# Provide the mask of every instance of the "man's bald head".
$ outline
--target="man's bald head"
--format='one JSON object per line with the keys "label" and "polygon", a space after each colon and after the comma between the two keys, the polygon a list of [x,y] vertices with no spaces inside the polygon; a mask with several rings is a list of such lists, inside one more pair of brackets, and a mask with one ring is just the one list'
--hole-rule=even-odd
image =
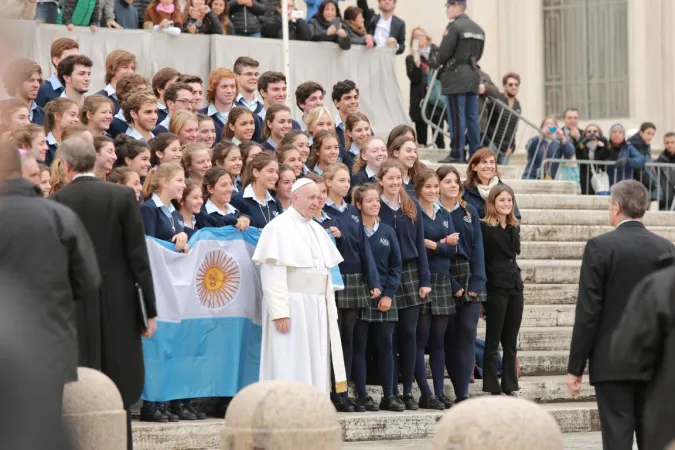
{"label": "man's bald head", "polygon": [[7,181],[22,177],[22,167],[20,155],[17,147],[6,141],[0,141],[0,181]]}
{"label": "man's bald head", "polygon": [[318,208],[320,192],[318,186],[314,181],[294,191],[291,196],[291,202],[294,209],[305,218],[310,219],[313,217]]}

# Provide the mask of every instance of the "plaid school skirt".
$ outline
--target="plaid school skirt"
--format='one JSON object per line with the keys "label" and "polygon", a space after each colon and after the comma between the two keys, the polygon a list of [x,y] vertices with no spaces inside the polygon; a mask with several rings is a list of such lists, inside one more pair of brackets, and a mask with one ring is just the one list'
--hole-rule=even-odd
{"label": "plaid school skirt", "polygon": [[426,303],[430,301],[430,295],[422,299],[419,296],[419,275],[418,262],[416,259],[403,263],[401,277],[401,282],[395,294],[394,301],[397,309],[402,309]]}
{"label": "plaid school skirt", "polygon": [[429,314],[434,316],[455,314],[456,311],[454,298],[451,285],[451,278],[448,274],[431,273],[431,293],[429,294],[431,301],[421,305],[420,312],[422,314]]}
{"label": "plaid school skirt", "polygon": [[392,297],[392,304],[390,309],[386,312],[382,312],[377,309],[377,307],[381,297],[370,300],[368,306],[361,309],[360,315],[360,319],[365,322],[398,322],[398,311],[395,305],[395,301]]}
{"label": "plaid school skirt", "polygon": [[344,284],[344,290],[336,291],[336,302],[337,308],[345,309],[362,308],[369,306],[370,300],[369,290],[363,279],[362,274],[347,274],[342,276]]}
{"label": "plaid school skirt", "polygon": [[487,298],[485,290],[478,292],[477,297],[470,297],[468,294],[469,285],[472,275],[470,261],[463,257],[459,256],[452,258],[451,268],[453,276],[458,283],[464,288],[464,294],[460,297],[454,297],[455,304],[462,304],[468,302],[485,302]]}

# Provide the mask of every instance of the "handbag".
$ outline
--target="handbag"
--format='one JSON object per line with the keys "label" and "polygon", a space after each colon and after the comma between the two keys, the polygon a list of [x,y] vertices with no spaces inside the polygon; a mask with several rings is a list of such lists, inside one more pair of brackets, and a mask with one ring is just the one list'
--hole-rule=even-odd
{"label": "handbag", "polygon": [[596,194],[604,196],[610,195],[610,186],[609,177],[607,172],[601,171],[596,171],[591,163],[590,170],[592,175],[591,180],[591,185]]}

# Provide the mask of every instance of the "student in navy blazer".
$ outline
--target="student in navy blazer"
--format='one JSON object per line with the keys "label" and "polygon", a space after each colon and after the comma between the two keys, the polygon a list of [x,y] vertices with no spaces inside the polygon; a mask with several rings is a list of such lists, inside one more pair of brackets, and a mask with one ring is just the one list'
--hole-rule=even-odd
{"label": "student in navy blazer", "polygon": [[421,170],[422,166],[418,159],[417,150],[417,145],[414,139],[408,136],[400,136],[394,140],[388,149],[388,158],[398,160],[407,171],[403,175],[403,183],[407,193],[414,198],[417,196],[414,186],[414,180],[418,172]]}
{"label": "student in navy blazer", "polygon": [[[378,218],[381,208],[379,191],[376,184],[367,184],[356,187],[353,192],[353,204],[360,210],[364,228],[378,272],[382,287],[382,297],[372,299],[368,307],[362,309],[355,330],[354,358],[352,371],[358,394],[357,404],[365,406],[366,410],[375,411],[379,409],[400,412],[405,410],[405,405],[398,397],[393,396],[393,384],[399,381],[394,375],[393,335],[398,318],[398,313],[393,300],[401,280],[402,260],[395,230],[389,225],[379,222]],[[378,408],[367,394],[366,387],[366,349],[370,331],[377,348],[377,364],[383,391],[383,395]]]}
{"label": "student in navy blazer", "polygon": [[377,173],[382,163],[387,160],[387,149],[383,140],[377,137],[370,136],[363,142],[361,151],[359,155],[355,160],[352,170],[353,175],[351,181],[352,188],[362,184],[377,182]]}
{"label": "student in navy blazer", "polygon": [[[453,283],[452,260],[457,255],[459,236],[455,230],[449,213],[437,202],[439,198],[439,177],[432,169],[422,169],[415,178],[415,189],[424,221],[425,244],[431,276],[431,302],[422,305],[417,329],[417,357],[415,369],[415,377],[421,391],[419,403],[420,408],[442,410],[452,405],[452,400],[444,394],[445,352],[444,345],[447,326],[451,316],[455,314],[454,293],[461,293],[461,288]],[[433,382],[433,393],[429,386],[424,354],[428,344]]]}
{"label": "student in navy blazer", "polygon": [[[403,263],[401,281],[394,298],[399,316],[397,327],[397,339],[394,344],[394,353],[400,353],[399,367],[403,376],[403,399],[407,410],[417,410],[419,406],[412,396],[412,386],[416,356],[416,338],[417,326],[421,304],[431,301],[429,294],[431,290],[431,279],[425,244],[422,213],[414,199],[410,198],[403,187],[403,174],[405,170],[401,163],[395,160],[388,160],[382,164],[378,173],[378,182],[381,192],[381,221],[391,226],[395,229],[401,251]],[[399,393],[397,384],[393,386],[393,395],[397,396]],[[398,366],[393,372],[398,374]]]}
{"label": "student in navy blazer", "polygon": [[[350,177],[348,168],[344,164],[338,163],[330,166],[325,170],[323,176],[327,189],[328,196],[324,210],[334,218],[342,237],[336,239],[336,245],[344,259],[340,266],[340,271],[345,286],[344,290],[335,292],[338,311],[338,319],[345,363],[346,373],[351,373],[353,350],[353,336],[360,309],[370,306],[370,300],[381,296],[381,286],[378,273],[358,209],[344,200],[350,189]],[[335,394],[331,396],[339,411],[345,402],[353,404],[354,410],[365,409],[365,405],[355,405],[348,401],[347,392],[340,396]]]}
{"label": "student in navy blazer", "polygon": [[[406,30],[405,21],[394,15],[396,2],[395,0],[392,7],[388,2],[379,1],[380,14],[376,14],[374,10],[368,6],[368,0],[357,0],[357,5],[363,12],[367,32],[376,39],[376,47],[391,46],[397,47],[396,55],[402,54],[405,50],[405,42]],[[389,34],[383,42],[379,41],[377,33],[378,25],[382,21],[384,27],[389,27]]]}
{"label": "student in navy blazer", "polygon": [[291,112],[289,108],[282,104],[275,104],[268,109],[264,123],[263,134],[264,141],[261,145],[265,151],[273,152],[280,146],[285,134],[291,131]]}
{"label": "student in navy blazer", "polygon": [[190,110],[190,106],[194,95],[192,87],[188,84],[176,82],[170,85],[164,92],[164,96],[167,113],[166,117],[160,122],[158,122],[156,126],[152,131],[154,135],[168,132],[171,118],[179,111],[184,110]]}
{"label": "student in navy blazer", "polygon": [[49,101],[59,97],[65,89],[56,76],[56,69],[60,60],[69,56],[79,54],[79,44],[75,40],[68,38],[59,38],[52,42],[50,50],[50,57],[51,63],[54,69],[54,73],[48,78],[44,82],[40,87],[35,102],[43,109]]}
{"label": "student in navy blazer", "polygon": [[274,188],[278,179],[278,164],[274,156],[266,152],[262,152],[254,157],[247,167],[243,182],[243,191],[234,195],[232,199],[232,205],[243,214],[250,218],[250,225],[262,229],[272,220],[281,214],[282,210],[278,202],[270,193]]}
{"label": "student in navy blazer", "polygon": [[[480,218],[484,218],[486,211],[485,204],[490,192],[493,187],[504,184],[499,177],[497,161],[494,152],[486,147],[477,151],[470,159],[467,169],[467,174],[464,188],[463,199],[469,204],[475,207]],[[514,215],[520,220],[521,216],[517,204],[514,203]]]}
{"label": "student in navy blazer", "polygon": [[222,167],[215,166],[210,168],[205,174],[203,182],[203,195],[206,201],[202,209],[205,221],[205,226],[219,228],[225,226],[234,226],[241,231],[245,231],[248,227],[250,223],[250,218],[240,213],[235,207],[230,204],[234,187],[233,180],[230,174]]}
{"label": "student in navy blazer", "polygon": [[[143,91],[147,91],[147,80],[141,75],[134,73],[130,73],[121,77],[116,86],[116,96],[120,104],[124,104],[127,98],[134,92],[139,90]],[[115,114],[107,133],[114,138],[121,134],[126,133],[129,127],[123,109],[119,109]]]}
{"label": "student in navy blazer", "polygon": [[465,400],[469,395],[469,386],[474,368],[474,356],[477,328],[481,307],[486,300],[485,289],[486,280],[483,241],[478,211],[470,204],[462,200],[462,185],[459,172],[451,165],[445,165],[436,170],[440,181],[440,197],[439,204],[450,213],[455,230],[459,235],[458,250],[452,262],[453,274],[453,291],[455,295],[455,314],[450,316],[445,338],[445,364],[455,392],[455,403]]}
{"label": "student in navy blazer", "polygon": [[79,123],[79,109],[76,103],[66,97],[55,99],[48,103],[45,113],[45,122],[44,127],[47,134],[46,139],[49,148],[45,157],[45,165],[50,166],[55,158],[57,149],[61,141],[61,134],[66,127]]}
{"label": "student in navy blazer", "polygon": [[[221,140],[229,140],[238,145],[243,142],[250,141],[254,141],[256,128],[258,125],[259,118],[252,113],[249,109],[243,106],[237,106],[231,110],[228,116],[227,122],[223,131],[223,135]],[[221,142],[216,137],[216,143]]]}
{"label": "student in navy blazer", "polygon": [[42,70],[39,64],[34,61],[23,58],[8,62],[7,69],[3,81],[6,92],[20,102],[28,111],[28,118],[30,122],[38,125],[42,125],[44,120],[44,114],[42,109],[35,103],[42,78]]}
{"label": "student in navy blazer", "polygon": [[116,114],[120,109],[120,105],[121,99],[119,99],[116,92],[117,84],[123,76],[135,73],[136,67],[136,58],[134,54],[124,50],[116,49],[111,52],[107,55],[105,64],[106,72],[105,78],[106,86],[96,94],[107,96],[114,104],[115,108],[114,113]]}
{"label": "student in navy blazer", "polygon": [[209,105],[198,112],[207,115],[213,118],[216,131],[216,142],[219,142],[223,136],[223,130],[228,121],[228,116],[233,107],[237,92],[235,76],[230,70],[224,67],[220,67],[212,70],[209,75],[206,92],[206,98]]}
{"label": "student in navy blazer", "polygon": [[363,146],[365,140],[372,135],[369,119],[364,114],[358,113],[347,116],[345,124],[345,131],[346,137],[345,144],[346,150],[342,162],[349,168],[350,173],[354,173],[353,166],[359,155]]}
{"label": "student in navy blazer", "polygon": [[185,183],[186,186],[180,199],[173,202],[175,207],[177,205],[182,219],[180,222],[189,239],[198,230],[204,227],[206,222],[206,218],[202,212],[202,207],[204,203],[201,184],[193,180],[187,179]]}
{"label": "student in navy blazer", "polygon": [[[272,105],[285,105],[287,98],[287,81],[285,76],[282,72],[268,71],[260,75],[258,82],[258,90],[264,102],[263,109],[257,113],[263,122],[263,126],[267,115],[267,113]],[[297,130],[301,130],[300,123],[291,118],[291,129]]]}

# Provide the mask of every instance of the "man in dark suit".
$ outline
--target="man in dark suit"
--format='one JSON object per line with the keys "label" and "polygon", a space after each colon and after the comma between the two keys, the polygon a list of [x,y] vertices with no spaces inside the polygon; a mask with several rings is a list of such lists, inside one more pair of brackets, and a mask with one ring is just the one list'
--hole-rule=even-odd
{"label": "man in dark suit", "polygon": [[[137,402],[142,392],[144,383],[144,366],[141,342],[141,335],[150,338],[156,329],[155,298],[141,215],[133,191],[127,187],[105,182],[92,175],[96,154],[92,141],[83,135],[77,135],[64,141],[59,147],[69,184],[51,197],[56,201],[70,207],[81,219],[92,240],[103,278],[96,307],[85,311],[86,316],[80,330],[86,337],[100,335],[100,344],[98,348],[87,347],[91,360],[100,360],[100,370],[113,380],[121,393],[125,409]],[[142,288],[148,319],[148,328],[143,330],[143,319],[137,296],[136,283]],[[128,440],[131,449],[130,415],[129,415]]]}
{"label": "man in dark suit", "polygon": [[379,4],[380,14],[376,14],[372,8],[369,9],[368,0],[358,0],[357,5],[363,12],[367,33],[373,36],[376,46],[381,47],[389,46],[397,48],[396,54],[398,55],[403,53],[405,49],[405,40],[406,30],[405,21],[394,15],[396,4],[396,0],[379,0]]}
{"label": "man in dark suit", "polygon": [[[77,380],[78,353],[76,324],[74,318],[76,304],[85,302],[98,290],[101,280],[93,245],[77,215],[65,206],[46,201],[37,185],[21,177],[21,162],[18,149],[9,143],[3,141],[0,145],[0,213],[3,218],[0,222],[0,275],[2,279],[2,318],[10,313],[13,323],[30,329],[30,340],[19,347],[8,346],[4,338],[7,331],[4,323],[0,327],[3,331],[2,350],[3,381],[7,379],[7,367],[14,359],[9,352],[21,352],[21,359],[27,356],[36,370],[41,370],[40,377],[31,379],[39,384],[40,399],[27,414],[40,423],[56,420],[61,416],[63,388],[65,383]],[[2,399],[10,406],[17,391],[24,389],[26,378],[19,382],[16,378],[11,393],[2,392]],[[3,441],[3,448],[39,448],[25,443],[34,437],[25,435],[24,447],[10,446],[11,441]],[[8,426],[13,429],[16,419],[2,419],[3,440]],[[6,415],[22,414],[6,405]],[[32,395],[22,400],[31,402]]]}
{"label": "man in dark suit", "polygon": [[579,394],[586,361],[589,360],[590,382],[595,388],[602,430],[603,448],[614,450],[632,449],[634,432],[641,448],[643,434],[643,413],[646,381],[650,378],[646,371],[618,367],[610,356],[612,335],[617,329],[632,290],[644,278],[660,268],[664,255],[675,253],[675,248],[671,242],[647,230],[641,221],[649,204],[649,194],[642,184],[633,180],[624,180],[612,186],[609,210],[610,224],[617,229],[587,241],[584,253],[580,276],[577,306],[568,366],[567,386],[571,395]]}

